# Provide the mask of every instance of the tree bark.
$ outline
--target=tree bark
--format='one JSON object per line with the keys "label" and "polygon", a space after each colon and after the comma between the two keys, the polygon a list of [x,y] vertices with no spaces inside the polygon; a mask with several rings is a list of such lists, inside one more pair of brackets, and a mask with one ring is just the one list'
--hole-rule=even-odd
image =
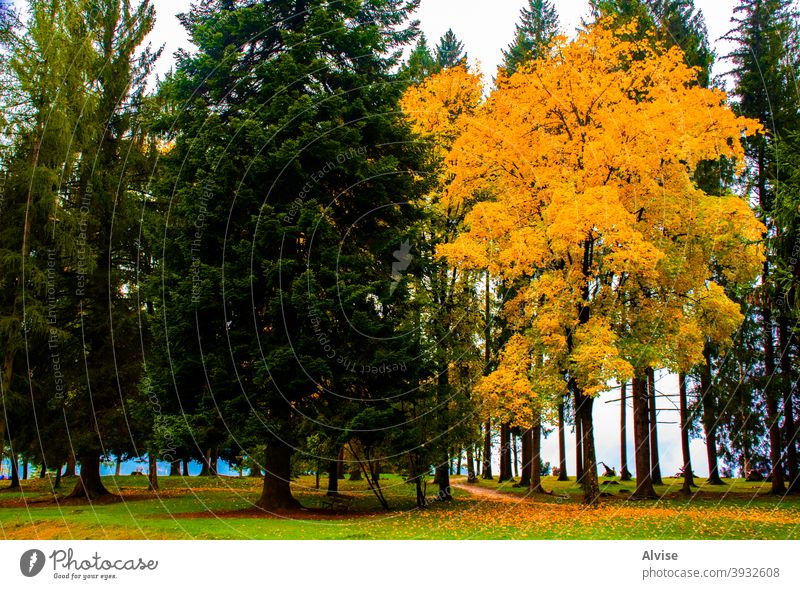
{"label": "tree bark", "polygon": [[636,481],[636,489],[630,498],[639,499],[656,498],[651,478],[649,435],[649,419],[647,395],[647,385],[646,374],[642,377],[634,377],[632,384],[633,414],[634,420],[634,434]]}
{"label": "tree bark", "polygon": [[39,478],[42,479],[46,478],[47,470],[46,466],[44,462],[42,462],[40,466],[40,471]]}
{"label": "tree bark", "polygon": [[654,370],[651,368],[647,368],[648,392],[648,398],[650,417],[650,440],[651,468],[651,479],[653,485],[659,485],[663,484],[660,467],[657,426],[657,394],[655,384]]}
{"label": "tree bark", "polygon": [[785,458],[788,475],[788,492],[793,493],[800,492],[800,481],[798,481],[798,460],[796,442],[796,425],[794,413],[794,401],[793,397],[794,381],[792,377],[791,339],[791,332],[785,311],[778,319],[781,378],[783,393],[784,437],[786,449]]}
{"label": "tree bark", "polygon": [[581,445],[583,453],[581,482],[584,494],[583,504],[596,506],[600,496],[593,430],[593,403],[594,399],[583,394],[573,381],[573,388],[575,397],[576,411],[581,427]]}
{"label": "tree bark", "polygon": [[559,447],[559,472],[558,481],[568,481],[566,451],[566,443],[564,405],[563,396],[558,407],[558,425]]}
{"label": "tree bark", "polygon": [[80,471],[78,479],[75,486],[69,496],[71,498],[84,498],[90,501],[112,494],[105,487],[100,476],[100,462],[99,453],[95,454],[87,454],[89,453],[80,456]]}
{"label": "tree bark", "polygon": [[690,451],[689,430],[691,426],[691,420],[688,409],[688,401],[686,381],[686,374],[681,372],[678,376],[679,386],[679,400],[681,431],[681,442],[683,466],[683,478],[682,493],[686,495],[690,495],[694,485]]}
{"label": "tree bark", "polygon": [[533,428],[529,428],[522,431],[521,438],[521,452],[522,458],[521,477],[517,486],[529,488],[531,485],[532,466],[533,458],[532,454],[533,452]]}
{"label": "tree bark", "polygon": [[19,464],[18,460],[18,456],[12,451],[10,459],[11,471],[11,480],[10,484],[9,489],[15,489],[20,488]]}
{"label": "tree bark", "polygon": [[148,487],[150,491],[159,491],[158,472],[157,457],[158,456],[151,452],[148,455]]}
{"label": "tree bark", "polygon": [[27,458],[23,458],[22,465],[23,463],[22,476],[22,480],[28,480],[29,471],[29,467]]}
{"label": "tree bark", "polygon": [[63,475],[64,478],[76,476],[76,458],[73,451],[71,449],[68,455],[66,465]]}
{"label": "tree bark", "polygon": [[181,462],[178,458],[170,462],[170,476],[181,476]]}
{"label": "tree bark", "polygon": [[338,478],[339,468],[339,464],[338,460],[328,461],[328,485],[326,494],[329,496],[334,496],[339,494],[338,486],[339,476]]}
{"label": "tree bark", "polygon": [[620,410],[620,456],[621,460],[620,477],[620,481],[630,481],[632,477],[628,467],[627,444],[627,383],[622,383],[621,387]]}
{"label": "tree bark", "polygon": [[209,474],[212,476],[218,476],[219,449],[214,447],[211,457],[209,468]]}
{"label": "tree bark", "polygon": [[267,445],[265,452],[264,471],[265,469],[264,482],[261,496],[256,505],[264,510],[287,509],[295,509],[301,507],[300,503],[292,496],[290,485],[292,449],[277,439]]}
{"label": "tree bark", "polygon": [[211,466],[211,455],[212,449],[208,447],[204,452],[202,461],[201,470],[198,476],[203,477],[210,476]]}
{"label": "tree bark", "polygon": [[448,501],[452,500],[452,497],[450,483],[449,466],[450,460],[446,452],[443,455],[443,461],[436,468],[436,476],[438,480],[439,493],[438,496],[439,500],[444,501]]}
{"label": "tree bark", "polygon": [[531,479],[529,487],[532,492],[540,493],[544,493],[545,491],[541,483],[541,434],[542,430],[540,418],[531,430],[527,430],[530,432],[531,460]]}
{"label": "tree bark", "polygon": [[491,433],[491,421],[487,420],[484,426],[484,431],[483,454],[482,458],[483,462],[483,467],[482,478],[485,480],[493,480],[491,453],[492,446]]}
{"label": "tree bark", "polygon": [[500,474],[498,482],[503,482],[512,480],[513,478],[511,470],[511,446],[510,425],[506,423],[501,424],[500,443]]}
{"label": "tree bark", "polygon": [[189,467],[190,463],[190,459],[188,458],[184,458],[182,462],[183,462],[182,476],[186,477],[190,476]]}
{"label": "tree bark", "polygon": [[467,483],[474,483],[476,480],[476,476],[474,454],[473,446],[471,443],[467,448]]}
{"label": "tree bark", "polygon": [[716,431],[717,427],[717,419],[713,393],[711,389],[711,354],[709,344],[706,344],[704,351],[705,362],[701,370],[701,389],[703,413],[703,422],[706,439],[706,445],[709,474],[707,483],[710,485],[722,485],[724,484],[719,475]]}
{"label": "tree bark", "polygon": [[[779,423],[780,418],[776,396],[774,390],[775,367],[773,322],[770,295],[766,289],[771,283],[769,260],[765,259],[762,274],[761,304],[764,345],[765,386],[764,391],[770,447],[771,477],[771,493],[775,495],[781,495],[785,494],[784,473],[781,458],[781,443]],[[759,203],[764,216],[762,220],[768,227],[769,221],[768,215],[771,208],[767,188],[766,141],[763,137],[758,146],[757,167],[758,179]],[[768,238],[768,229],[763,237]]]}
{"label": "tree bark", "polygon": [[117,477],[121,476],[121,466],[122,462],[121,457],[122,456],[116,456],[115,465],[115,476]]}
{"label": "tree bark", "polygon": [[582,481],[584,472],[583,453],[582,443],[583,437],[581,430],[581,422],[577,406],[576,405],[574,420],[576,452],[576,479],[579,484]]}

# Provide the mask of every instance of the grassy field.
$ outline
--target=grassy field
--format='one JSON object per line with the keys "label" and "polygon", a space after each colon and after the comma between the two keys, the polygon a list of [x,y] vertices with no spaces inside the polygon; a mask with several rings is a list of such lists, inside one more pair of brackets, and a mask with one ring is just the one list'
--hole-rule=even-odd
{"label": "grassy field", "polygon": [[[251,508],[260,491],[261,480],[248,478],[162,477],[160,493],[147,492],[145,477],[106,477],[105,485],[119,495],[120,501],[101,505],[67,502],[52,493],[47,480],[24,480],[22,492],[0,491],[0,538],[9,539],[800,539],[800,499],[768,497],[766,485],[728,479],[723,487],[707,487],[701,478],[698,492],[690,499],[678,495],[681,481],[670,479],[656,491],[663,497],[657,501],[631,502],[625,493],[633,490],[632,482],[604,486],[607,495],[598,509],[584,508],[580,502],[580,489],[572,482],[558,482],[548,476],[543,483],[554,494],[527,496],[526,490],[485,480],[467,489],[462,476],[453,478],[455,502],[434,502],[425,509],[415,508],[414,487],[395,476],[385,474],[382,483],[392,511],[382,510],[364,482],[340,481],[340,491],[354,499],[349,513],[321,510],[322,491],[315,490],[313,477],[300,477],[294,484],[294,492],[306,509],[267,515]],[[428,495],[435,495],[435,487],[428,485]],[[65,481],[65,491],[73,481]]]}

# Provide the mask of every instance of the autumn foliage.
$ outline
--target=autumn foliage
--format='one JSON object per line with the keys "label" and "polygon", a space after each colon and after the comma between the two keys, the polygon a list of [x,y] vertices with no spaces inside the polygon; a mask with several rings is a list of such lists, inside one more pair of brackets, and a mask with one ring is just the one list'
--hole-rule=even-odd
{"label": "autumn foliage", "polygon": [[[491,95],[468,117],[457,118],[461,131],[446,157],[447,181],[442,198],[450,207],[470,206],[462,233],[451,243],[441,245],[438,253],[459,268],[487,269],[507,282],[521,285],[512,304],[521,316],[519,332],[508,344],[497,371],[478,388],[494,404],[504,397],[507,410],[514,407],[513,397],[531,402],[540,382],[554,383],[567,374],[570,388],[580,399],[596,397],[613,379],[624,382],[650,367],[684,368],[700,361],[706,336],[724,342],[743,320],[737,306],[713,280],[713,267],[732,280],[750,282],[756,277],[764,254],[758,244],[763,228],[745,201],[734,194],[710,196],[697,187],[693,175],[699,162],[723,157],[743,165],[742,135],[757,132],[757,122],[737,116],[727,105],[725,93],[697,85],[697,71],[686,66],[680,49],[666,50],[650,35],[636,42],[626,27],[606,28],[601,21],[570,41],[559,37],[548,57],[531,62],[509,77],[501,74]],[[449,104],[441,89],[454,96],[464,85],[464,70],[444,71],[427,84],[410,92],[407,104]],[[457,130],[448,111],[438,115],[409,110],[418,132],[449,136]],[[522,349],[534,349],[527,364]]]}

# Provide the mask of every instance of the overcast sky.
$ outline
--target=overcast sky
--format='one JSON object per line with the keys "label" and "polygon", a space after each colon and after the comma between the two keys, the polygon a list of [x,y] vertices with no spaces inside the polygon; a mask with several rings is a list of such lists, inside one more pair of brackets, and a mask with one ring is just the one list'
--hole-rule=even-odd
{"label": "overcast sky", "polygon": [[[501,52],[511,41],[521,8],[527,4],[526,0],[423,0],[417,15],[423,31],[432,43],[451,28],[464,43],[472,64],[479,62],[484,73],[491,77],[501,59]],[[160,72],[166,72],[171,66],[173,53],[179,48],[188,46],[186,35],[175,15],[189,10],[191,0],[153,0],[158,15],[155,29],[149,38],[155,46],[165,44],[165,52],[159,67]],[[730,30],[730,17],[737,0],[695,0],[695,5],[702,10],[706,18],[710,38],[713,42]],[[563,32],[571,35],[588,13],[589,0],[556,0],[555,4],[559,13]],[[719,42],[717,53],[721,56],[727,53],[727,46]]]}
{"label": "overcast sky", "polygon": [[[501,59],[501,52],[511,41],[520,10],[528,2],[520,0],[423,0],[418,15],[422,29],[433,44],[450,27],[463,42],[471,63],[480,62],[483,73],[491,77]],[[153,0],[157,13],[157,24],[149,40],[156,46],[165,44],[165,51],[158,68],[161,73],[169,70],[173,62],[172,57],[177,48],[188,48],[187,36],[174,15],[189,10],[190,0]],[[606,402],[618,398],[620,392],[616,391],[600,398],[595,405],[597,459],[619,469],[619,404]],[[665,476],[675,474],[682,462],[679,439],[678,412],[673,410],[678,402],[675,398],[660,398],[658,402],[659,412],[659,432],[662,472]],[[729,45],[716,41],[730,30],[732,12],[737,0],[695,0],[695,4],[705,15],[711,41],[719,57],[728,53]],[[588,0],[557,0],[555,4],[559,12],[563,31],[571,36],[588,12]],[[698,475],[707,476],[704,440],[692,440],[692,458],[694,470]],[[556,465],[558,458],[557,436],[553,433],[543,443],[544,459]],[[657,386],[659,392],[672,395],[677,391],[677,377],[664,374]],[[629,448],[629,470],[634,471],[631,410],[628,414]],[[570,436],[567,444],[570,474],[574,475],[574,437]],[[725,63],[718,63],[715,74],[725,73]]]}

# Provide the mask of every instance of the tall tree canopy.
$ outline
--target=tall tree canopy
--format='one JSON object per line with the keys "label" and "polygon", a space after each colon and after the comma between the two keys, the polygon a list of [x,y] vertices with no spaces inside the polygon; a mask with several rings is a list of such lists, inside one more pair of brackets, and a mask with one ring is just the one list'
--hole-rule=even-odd
{"label": "tall tree canopy", "polygon": [[[710,197],[697,188],[691,177],[698,162],[725,156],[744,162],[739,135],[756,131],[758,123],[737,117],[725,106],[723,93],[696,86],[696,71],[686,66],[680,49],[663,50],[656,41],[643,47],[628,39],[636,23],[612,30],[597,24],[570,43],[561,40],[555,58],[535,61],[512,76],[499,79],[497,88],[456,143],[449,158],[454,179],[446,196],[454,203],[473,199],[477,192],[485,195],[465,218],[470,230],[438,250],[454,264],[487,269],[509,279],[525,277],[529,283],[518,297],[548,358],[543,370],[568,372],[583,426],[586,501],[597,499],[591,401],[614,378],[624,380],[653,366],[676,365],[683,357],[701,358],[710,311],[729,329],[742,319],[737,308],[711,280],[713,264],[744,280],[751,279],[763,253],[752,243],[762,229],[745,202],[737,196]],[[649,345],[657,323],[662,345]]]}
{"label": "tall tree canopy", "polygon": [[407,359],[397,335],[406,317],[403,306],[409,295],[401,272],[392,267],[405,242],[416,242],[413,225],[420,215],[414,197],[425,186],[413,172],[424,170],[423,152],[409,141],[409,129],[396,111],[403,85],[394,71],[400,49],[414,38],[416,26],[407,19],[418,2],[374,0],[329,3],[323,0],[265,2],[243,5],[207,0],[182,18],[199,49],[182,57],[176,72],[163,88],[165,99],[178,106],[166,121],[179,133],[164,173],[163,198],[172,199],[174,214],[166,229],[168,247],[162,269],[164,281],[155,303],[165,331],[159,389],[202,417],[226,444],[243,445],[237,453],[264,455],[265,481],[259,505],[269,509],[296,506],[289,487],[292,454],[303,445],[303,427],[311,426],[343,444],[351,430],[364,445],[389,443],[385,438],[363,432],[364,410],[389,422],[395,414],[389,400],[404,392],[399,366]]}
{"label": "tall tree canopy", "polygon": [[439,69],[444,69],[466,64],[468,57],[464,50],[463,44],[456,36],[451,28],[441,38],[435,49],[435,59]]}
{"label": "tall tree canopy", "polygon": [[515,29],[515,39],[503,53],[503,68],[509,72],[514,72],[522,64],[531,59],[540,59],[545,57],[545,51],[550,47],[559,31],[559,18],[555,5],[549,0],[528,0],[528,6],[521,9],[520,20]]}

